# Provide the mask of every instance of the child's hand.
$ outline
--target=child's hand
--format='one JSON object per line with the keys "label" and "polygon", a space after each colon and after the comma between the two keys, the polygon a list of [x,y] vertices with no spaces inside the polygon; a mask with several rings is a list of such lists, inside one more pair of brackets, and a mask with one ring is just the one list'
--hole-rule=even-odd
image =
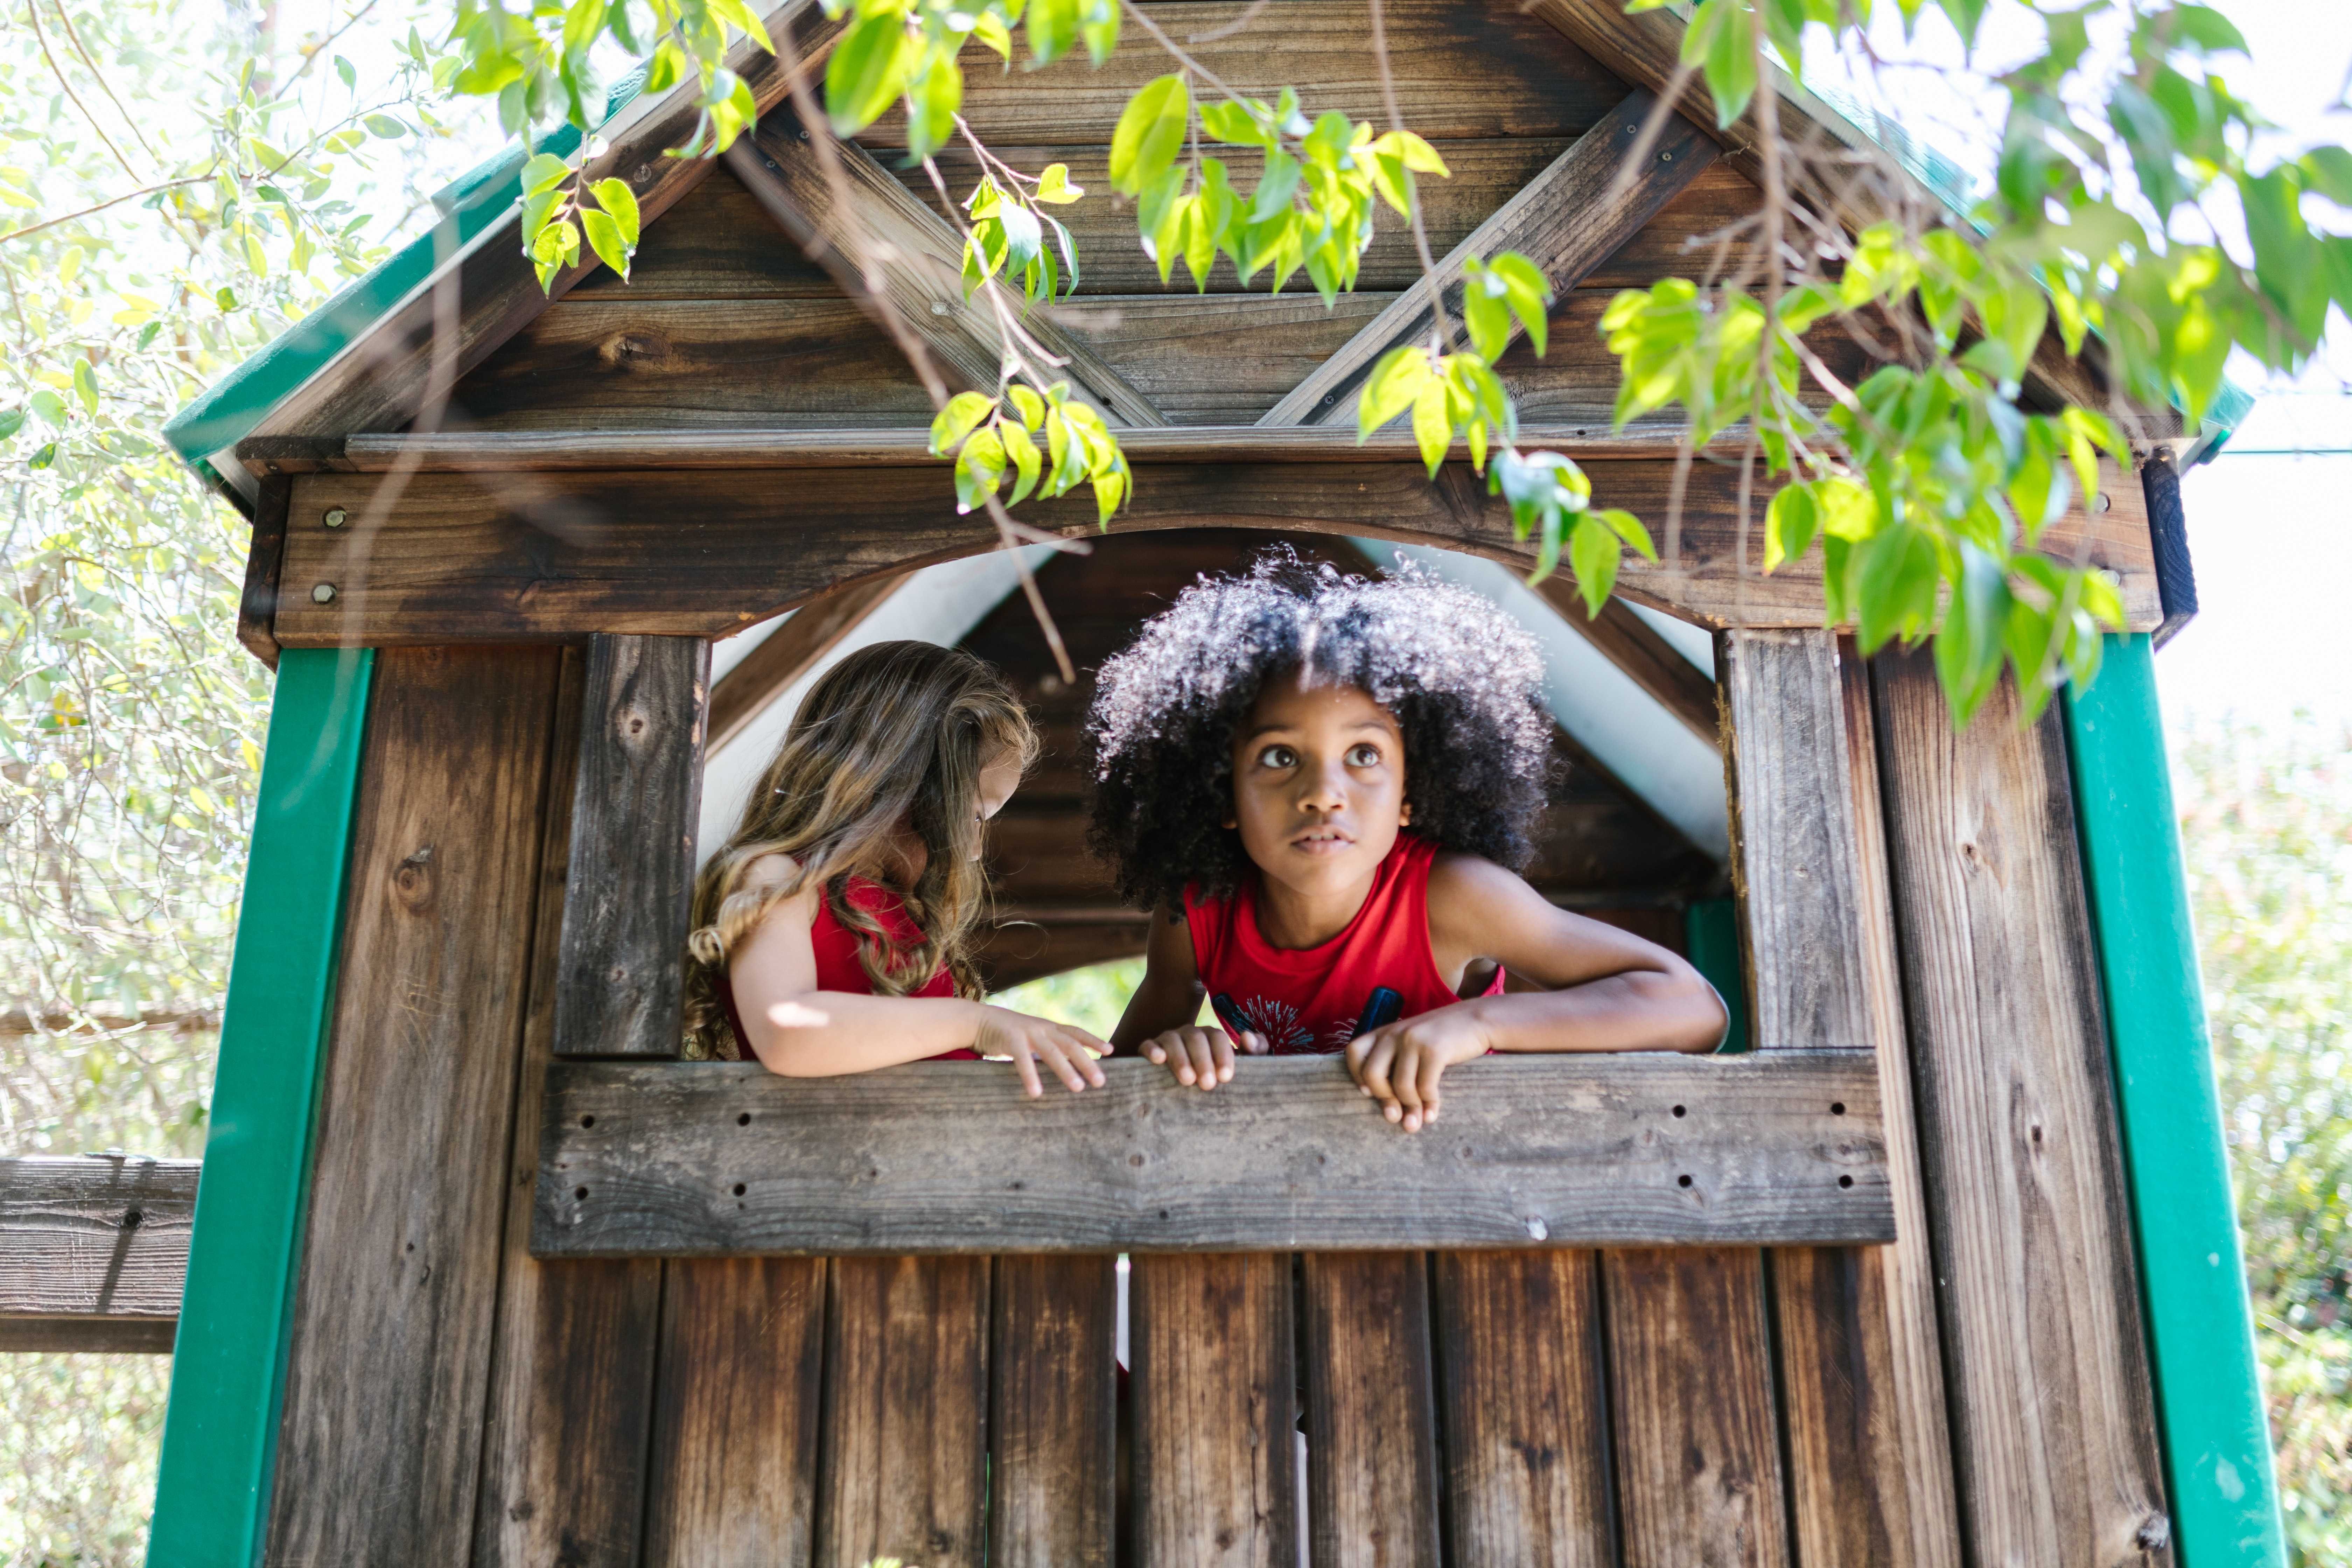
{"label": "child's hand", "polygon": [[[1192,1026],[1162,1032],[1145,1044],[1143,1053],[1152,1063],[1169,1065],[1176,1082],[1209,1090],[1233,1077],[1235,1047],[1233,1038],[1222,1027]],[[1240,1048],[1244,1054],[1260,1055],[1267,1053],[1268,1042],[1259,1034],[1245,1031],[1240,1037]]]}
{"label": "child's hand", "polygon": [[1438,1120],[1441,1079],[1445,1067],[1486,1054],[1490,1045],[1486,1029],[1469,1007],[1448,1006],[1357,1036],[1346,1048],[1346,1065],[1364,1093],[1379,1101],[1385,1119],[1414,1132]]}
{"label": "child's hand", "polygon": [[984,1058],[1010,1057],[1029,1097],[1036,1098],[1044,1093],[1038,1062],[1043,1061],[1073,1092],[1105,1085],[1106,1079],[1095,1058],[1109,1049],[1103,1042],[1084,1029],[995,1006],[983,1006],[974,1048]]}

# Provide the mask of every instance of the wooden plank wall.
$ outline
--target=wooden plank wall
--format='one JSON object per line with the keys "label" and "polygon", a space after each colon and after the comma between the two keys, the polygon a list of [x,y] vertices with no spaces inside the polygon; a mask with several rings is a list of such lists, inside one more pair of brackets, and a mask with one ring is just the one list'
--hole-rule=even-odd
{"label": "wooden plank wall", "polygon": [[[580,689],[578,655],[498,648],[387,653],[371,720],[346,957],[289,1374],[268,1562],[853,1565],[887,1552],[920,1563],[1336,1563],[1616,1564],[2167,1561],[2167,1530],[2060,737],[2004,712],[1955,737],[1924,660],[1883,659],[1872,682],[1807,634],[1780,635],[1758,689],[1815,720],[1773,766],[1795,775],[1843,754],[1852,798],[1820,788],[1805,809],[1847,816],[1853,887],[1861,954],[1835,1005],[1868,1037],[1917,1076],[1916,1215],[1897,1249],[1723,1250],[1138,1258],[1133,1275],[1128,1400],[1114,1398],[1112,1276],[1104,1258],[534,1261],[524,1248],[537,1104],[547,1067]],[[1949,1370],[1950,1444],[1924,1393]],[[1931,1247],[1944,1331],[1920,1310]],[[1134,1451],[1132,1482],[1114,1493],[1121,1428]]]}

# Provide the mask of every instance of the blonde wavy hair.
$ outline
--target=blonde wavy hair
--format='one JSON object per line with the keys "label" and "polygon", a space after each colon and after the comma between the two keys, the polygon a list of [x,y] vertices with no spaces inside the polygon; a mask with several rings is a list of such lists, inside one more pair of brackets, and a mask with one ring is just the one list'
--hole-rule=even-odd
{"label": "blonde wavy hair", "polygon": [[[820,886],[832,914],[857,936],[859,960],[877,994],[904,996],[947,970],[960,996],[982,994],[969,947],[988,900],[978,807],[981,771],[1009,755],[1025,770],[1037,753],[1036,734],[1019,700],[992,668],[965,651],[916,640],[873,645],[843,659],[808,691],[782,744],[757,781],[739,825],[698,876],[686,968],[686,1023],[698,1054],[732,1058],[747,1054],[729,1024],[721,992],[730,959],[771,911],[813,884]],[[875,916],[851,904],[845,894],[850,876],[879,877],[889,864],[891,844],[902,830],[913,832],[929,854],[914,887],[898,889],[922,940],[910,948],[894,947]],[[750,885],[755,864],[778,854],[793,862],[793,874],[763,886]]]}

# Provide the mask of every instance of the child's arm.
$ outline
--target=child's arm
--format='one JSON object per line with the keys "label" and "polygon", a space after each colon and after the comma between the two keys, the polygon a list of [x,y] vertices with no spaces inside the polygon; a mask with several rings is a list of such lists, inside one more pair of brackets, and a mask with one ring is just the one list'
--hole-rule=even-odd
{"label": "child's arm", "polygon": [[888,996],[818,990],[812,931],[819,889],[811,889],[771,910],[731,959],[727,975],[751,1049],[770,1071],[784,1076],[813,1077],[859,1073],[972,1047],[986,1056],[1010,1056],[1029,1096],[1042,1094],[1041,1060],[1073,1091],[1106,1081],[1089,1052],[1105,1047],[1087,1031],[962,998]]}
{"label": "child's arm", "polygon": [[[1153,912],[1149,930],[1145,973],[1110,1039],[1114,1051],[1139,1052],[1156,1064],[1168,1065],[1178,1082],[1208,1090],[1233,1077],[1235,1042],[1223,1028],[1195,1025],[1204,994],[1187,921],[1181,914],[1161,910]],[[1246,1054],[1265,1054],[1268,1045],[1261,1036],[1245,1032],[1238,1044]]]}
{"label": "child's arm", "polygon": [[1347,1054],[1350,1072],[1390,1120],[1412,1131],[1436,1119],[1444,1067],[1488,1051],[1712,1050],[1721,1038],[1728,1017],[1713,987],[1685,961],[1652,942],[1553,906],[1513,873],[1474,856],[1444,855],[1433,865],[1428,888],[1432,952],[1445,973],[1477,957],[1488,957],[1544,989],[1468,1000],[1370,1032],[1351,1042]]}

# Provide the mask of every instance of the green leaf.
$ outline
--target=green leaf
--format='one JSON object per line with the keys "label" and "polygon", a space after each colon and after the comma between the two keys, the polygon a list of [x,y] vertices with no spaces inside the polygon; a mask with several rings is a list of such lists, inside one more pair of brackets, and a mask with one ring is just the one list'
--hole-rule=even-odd
{"label": "green leaf", "polygon": [[583,211],[580,219],[589,245],[598,258],[625,281],[628,276],[634,247],[625,243],[616,222],[606,213],[600,211]]}
{"label": "green leaf", "polygon": [[633,252],[639,242],[641,231],[639,205],[633,190],[625,181],[616,177],[609,177],[595,183],[592,189],[596,201],[612,217],[624,241]]}
{"label": "green leaf", "polygon": [[1039,449],[1031,435],[1021,425],[1000,422],[994,428],[1017,471],[1017,479],[1009,500],[1008,505],[1017,505],[1034,490],[1043,475],[1043,459]]}
{"label": "green leaf", "polygon": [[1359,403],[1360,443],[1413,404],[1433,378],[1426,352],[1416,345],[1405,345],[1389,351],[1375,365],[1365,383]]}
{"label": "green leaf", "polygon": [[985,498],[995,491],[1002,480],[1008,458],[1004,444],[992,426],[974,431],[965,442],[957,458],[954,473],[959,514],[967,513],[982,505]]}
{"label": "green leaf", "polygon": [[1965,724],[1993,689],[2002,669],[2011,597],[2000,564],[1978,546],[1964,542],[1959,547],[1961,573],[1943,624],[1934,640],[1934,657],[1938,677],[1951,710],[1956,729]]}
{"label": "green leaf", "polygon": [[1061,57],[1076,39],[1079,24],[1079,0],[1029,0],[1025,14],[1026,32],[1034,65],[1044,66]]}
{"label": "green leaf", "polygon": [[1633,513],[1621,509],[1602,509],[1592,511],[1590,515],[1605,524],[1625,543],[1631,546],[1646,560],[1655,563],[1658,558],[1654,542],[1646,528]]}
{"label": "green leaf", "polygon": [[1260,117],[1265,112],[1264,105],[1251,105],[1231,100],[1201,104],[1200,114],[1202,129],[1213,140],[1230,144],[1269,146],[1276,141],[1266,130]]}
{"label": "green leaf", "polygon": [[88,413],[94,416],[100,411],[100,395],[94,370],[86,357],[77,357],[73,363],[71,374],[75,393]]}
{"label": "green leaf", "polygon": [[1447,390],[1443,382],[1433,377],[1421,389],[1412,407],[1412,428],[1416,442],[1431,478],[1434,479],[1442,466],[1451,442],[1454,423],[1449,414]]}
{"label": "green leaf", "polygon": [[908,90],[908,156],[919,163],[948,142],[954,133],[954,119],[961,107],[964,83],[963,73],[952,56],[943,51],[933,54],[929,65]]}
{"label": "green leaf", "polygon": [[[1035,430],[1041,426],[1045,416],[1046,405],[1034,390],[1015,383],[1008,388],[1008,395],[1015,409],[1022,424],[1029,430]],[[967,394],[959,395],[978,395]]]}
{"label": "green leaf", "polygon": [[2352,151],[2341,146],[2329,145],[2314,148],[2300,160],[2305,186],[2339,206],[2352,208]]}
{"label": "green leaf", "polygon": [[1083,188],[1069,184],[1067,164],[1057,163],[1047,165],[1041,173],[1036,188],[1032,194],[1034,200],[1054,205],[1067,205],[1078,201],[1085,194]]}
{"label": "green leaf", "polygon": [[836,135],[850,136],[867,128],[904,94],[906,74],[920,49],[908,35],[902,17],[893,11],[867,16],[852,25],[826,64],[825,94],[829,120]]}
{"label": "green leaf", "polygon": [[1787,485],[1774,497],[1768,509],[1765,532],[1763,569],[1768,575],[1784,562],[1801,557],[1819,530],[1820,518],[1811,488],[1803,483]]}
{"label": "green leaf", "polygon": [[357,84],[357,75],[355,67],[350,59],[338,54],[334,58],[334,68],[339,78],[347,89],[354,89]]}
{"label": "green leaf", "polygon": [[1004,18],[994,11],[982,13],[975,20],[972,37],[1009,63],[1013,50],[1012,37]]}
{"label": "green leaf", "polygon": [[1260,180],[1255,191],[1246,220],[1253,224],[1262,223],[1288,213],[1302,176],[1302,167],[1298,160],[1285,153],[1271,150],[1266,156]]}
{"label": "green leaf", "polygon": [[1701,69],[1716,104],[1719,128],[1727,128],[1745,111],[1757,88],[1754,15],[1742,0],[1703,0],[1685,30],[1681,50],[1682,62]]}
{"label": "green leaf", "polygon": [[36,451],[27,461],[28,468],[35,471],[46,470],[53,464],[58,453],[58,443],[52,440]]}
{"label": "green leaf", "polygon": [[1477,354],[1490,363],[1500,357],[1508,345],[1512,328],[1512,316],[1500,279],[1491,279],[1475,260],[1466,263],[1462,307],[1465,324]]}
{"label": "green leaf", "polygon": [[61,429],[68,424],[68,416],[65,404],[53,390],[44,387],[36,390],[28,399],[29,408],[53,428]]}
{"label": "green leaf", "polygon": [[[363,118],[362,122],[370,132],[380,138],[389,140],[400,138],[407,133],[407,127],[400,121],[383,113],[371,113]],[[283,158],[269,159],[270,166],[275,167],[286,163]]]}
{"label": "green leaf", "polygon": [[1184,145],[1191,117],[1189,93],[1181,75],[1170,74],[1155,79],[1138,91],[1126,106],[1115,129],[1111,147],[1108,174],[1115,189],[1125,195],[1135,195],[1167,170]]}
{"label": "green leaf", "polygon": [[995,410],[995,403],[982,394],[969,391],[956,394],[937,416],[931,426],[929,449],[933,455],[944,455],[954,448],[982,420],[990,416]]}
{"label": "green leaf", "polygon": [[1578,518],[1569,537],[1570,563],[1590,617],[1597,620],[1612,591],[1622,556],[1621,542],[1616,533],[1597,517],[1589,512]]}
{"label": "green leaf", "polygon": [[12,408],[0,412],[0,440],[5,440],[14,437],[25,423],[26,412],[23,408]]}

